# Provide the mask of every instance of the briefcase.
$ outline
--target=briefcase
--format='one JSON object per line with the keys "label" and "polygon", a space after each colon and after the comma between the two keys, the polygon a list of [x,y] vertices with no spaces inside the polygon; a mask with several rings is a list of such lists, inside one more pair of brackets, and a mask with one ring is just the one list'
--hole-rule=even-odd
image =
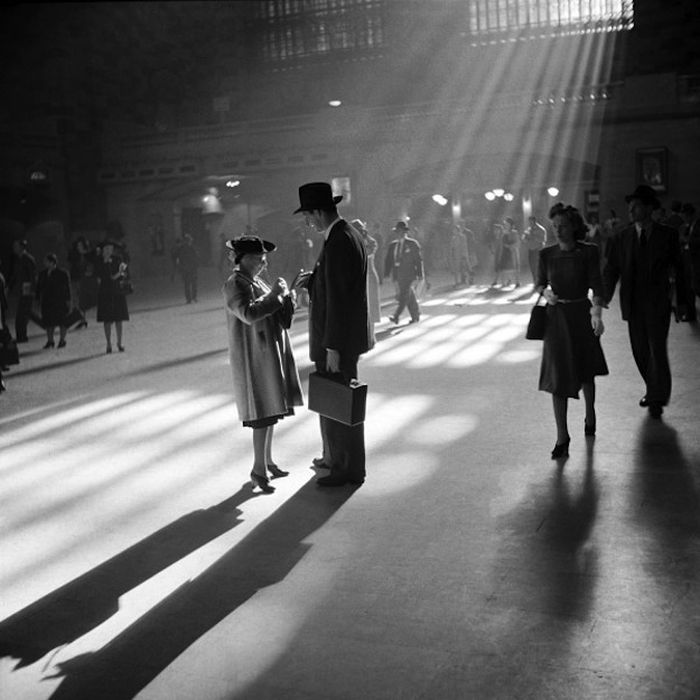
{"label": "briefcase", "polygon": [[309,409],[331,419],[349,426],[353,426],[364,422],[365,418],[367,390],[367,384],[353,379],[349,385],[328,375],[313,372],[309,376],[308,405]]}

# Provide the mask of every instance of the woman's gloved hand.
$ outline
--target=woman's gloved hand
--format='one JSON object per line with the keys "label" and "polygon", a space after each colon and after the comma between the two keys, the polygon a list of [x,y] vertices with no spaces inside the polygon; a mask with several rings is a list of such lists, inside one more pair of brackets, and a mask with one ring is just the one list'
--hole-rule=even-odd
{"label": "woman's gloved hand", "polygon": [[593,305],[590,311],[592,328],[595,336],[600,337],[604,332],[604,325],[602,319],[602,307]]}
{"label": "woman's gloved hand", "polygon": [[548,288],[543,291],[543,296],[548,304],[555,305],[558,301],[558,296],[550,289]]}

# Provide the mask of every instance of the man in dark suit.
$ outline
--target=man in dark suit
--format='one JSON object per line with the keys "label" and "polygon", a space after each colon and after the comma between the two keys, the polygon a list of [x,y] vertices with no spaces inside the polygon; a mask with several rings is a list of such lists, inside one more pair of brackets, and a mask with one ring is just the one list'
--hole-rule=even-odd
{"label": "man in dark suit", "polygon": [[606,301],[612,299],[618,279],[620,283],[620,303],[622,318],[627,321],[632,352],[639,371],[646,385],[646,392],[640,401],[640,406],[647,407],[652,418],[659,419],[671,395],[671,376],[667,348],[667,343],[672,307],[672,277],[675,276],[678,307],[685,306],[683,274],[678,232],[674,229],[652,221],[652,212],[660,206],[655,191],[647,185],[640,185],[626,198],[631,224],[614,235],[610,242],[607,261],[603,271]]}
{"label": "man in dark suit", "polygon": [[[307,289],[309,296],[309,334],[310,358],[319,372],[340,375],[345,383],[357,378],[359,357],[373,346],[374,340],[368,309],[367,286],[367,257],[361,235],[338,215],[336,206],[343,196],[333,196],[330,184],[314,182],[303,185],[299,188],[300,207],[293,213],[303,212],[307,223],[323,233],[324,242],[313,271],[300,274],[296,286]],[[329,461],[330,475],[317,479],[319,486],[361,485],[365,478],[364,424],[348,426],[321,415],[320,421],[325,460]]]}
{"label": "man in dark suit", "polygon": [[411,318],[411,324],[420,320],[420,310],[413,287],[413,282],[423,278],[424,273],[422,256],[420,244],[415,239],[408,237],[408,225],[402,221],[398,221],[394,228],[397,238],[391,242],[387,250],[384,268],[384,277],[393,279],[397,287],[397,299],[398,303],[395,313],[390,318],[393,323],[398,323],[401,314],[407,305]]}

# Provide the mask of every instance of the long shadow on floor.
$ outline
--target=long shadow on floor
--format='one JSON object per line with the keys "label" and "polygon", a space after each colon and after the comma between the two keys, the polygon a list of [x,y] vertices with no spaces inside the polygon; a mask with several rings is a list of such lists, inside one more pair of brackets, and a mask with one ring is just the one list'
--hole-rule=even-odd
{"label": "long shadow on floor", "polygon": [[582,475],[568,463],[559,465],[552,477],[548,489],[541,484],[536,484],[534,494],[507,518],[508,528],[516,543],[517,556],[509,546],[505,564],[510,575],[504,581],[504,602],[520,609],[533,607],[556,618],[586,620],[590,615],[598,572],[597,552],[589,543],[598,511],[598,486],[594,471],[594,439],[588,438],[586,445],[586,464]]}
{"label": "long shadow on floor", "polygon": [[697,583],[700,560],[700,491],[697,485],[700,474],[700,464],[691,462],[682,451],[676,430],[666,423],[647,418],[639,430],[633,498],[639,503],[638,518],[654,535],[653,545],[654,555],[649,560],[649,565],[659,567],[660,559],[666,560],[663,568],[668,572],[672,570]]}
{"label": "long shadow on floor", "polygon": [[658,594],[657,606],[659,613],[654,630],[664,650],[661,657],[669,662],[654,669],[655,679],[665,688],[671,688],[673,697],[700,698],[700,670],[697,663],[698,625],[698,611],[700,607],[700,492],[700,461],[697,456],[686,456],[681,446],[676,430],[666,423],[647,418],[638,431],[633,486],[630,495],[636,517],[636,524],[643,534],[636,557]]}
{"label": "long shadow on floor", "polygon": [[129,375],[136,376],[165,370],[195,362],[209,359],[216,356],[221,355],[227,351],[227,347],[222,347],[216,349],[203,352],[185,357],[155,363],[124,373],[124,375]]}
{"label": "long shadow on floor", "polygon": [[328,521],[351,495],[353,490],[343,488],[322,493],[311,480],[269,518],[215,564],[195,579],[183,585],[98,652],[77,657],[60,665],[60,671],[65,677],[51,697],[55,700],[108,700],[132,698],[192,644],[249,599],[260,589],[283,580],[302,558],[311,546],[304,541]]}
{"label": "long shadow on floor", "polygon": [[100,352],[87,355],[40,365],[30,368],[17,370],[12,372],[12,376],[22,376],[39,373],[49,370],[63,369],[70,366],[77,365],[96,358],[104,356],[105,352]]}
{"label": "long shadow on floor", "polygon": [[0,655],[19,659],[16,669],[31,664],[53,649],[76,640],[115,614],[119,608],[119,597],[197,549],[235,527],[240,522],[238,506],[255,496],[250,486],[245,486],[232,497],[213,507],[188,514],[156,532],[87,573],[65,585],[0,623]]}

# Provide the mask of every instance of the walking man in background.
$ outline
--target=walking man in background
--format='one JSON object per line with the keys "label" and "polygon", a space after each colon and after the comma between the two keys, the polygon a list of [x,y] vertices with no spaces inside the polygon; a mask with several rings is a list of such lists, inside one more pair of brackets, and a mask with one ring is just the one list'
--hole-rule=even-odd
{"label": "walking man in background", "polygon": [[667,349],[667,344],[672,306],[671,298],[672,290],[670,279],[675,276],[678,307],[685,306],[683,274],[678,232],[674,229],[653,221],[652,212],[660,206],[655,192],[649,185],[640,185],[626,199],[632,224],[618,232],[610,241],[609,252],[603,272],[606,304],[612,299],[618,279],[620,283],[620,303],[622,318],[627,321],[631,347],[635,362],[646,386],[646,391],[639,403],[641,407],[647,407],[652,418],[659,419],[671,395],[671,375]]}
{"label": "walking man in background", "polygon": [[414,281],[422,279],[424,275],[421,247],[417,240],[408,237],[408,225],[403,221],[397,221],[393,231],[399,236],[390,243],[386,255],[384,269],[384,277],[393,279],[397,288],[397,307],[390,319],[393,323],[397,324],[404,309],[408,307],[412,323],[418,322],[420,318],[420,310],[413,286]]}
{"label": "walking man in background", "polygon": [[[336,206],[343,196],[333,196],[329,183],[314,182],[303,185],[299,188],[300,207],[293,213],[303,213],[307,223],[323,233],[324,243],[313,271],[300,274],[296,286],[307,289],[309,294],[309,335],[310,357],[318,372],[340,376],[346,384],[357,378],[359,357],[373,346],[374,338],[369,318],[367,292],[367,256],[360,234],[339,216]],[[325,458],[331,474],[317,480],[318,485],[324,487],[363,484],[365,477],[364,424],[349,426],[322,416],[320,422]]]}

